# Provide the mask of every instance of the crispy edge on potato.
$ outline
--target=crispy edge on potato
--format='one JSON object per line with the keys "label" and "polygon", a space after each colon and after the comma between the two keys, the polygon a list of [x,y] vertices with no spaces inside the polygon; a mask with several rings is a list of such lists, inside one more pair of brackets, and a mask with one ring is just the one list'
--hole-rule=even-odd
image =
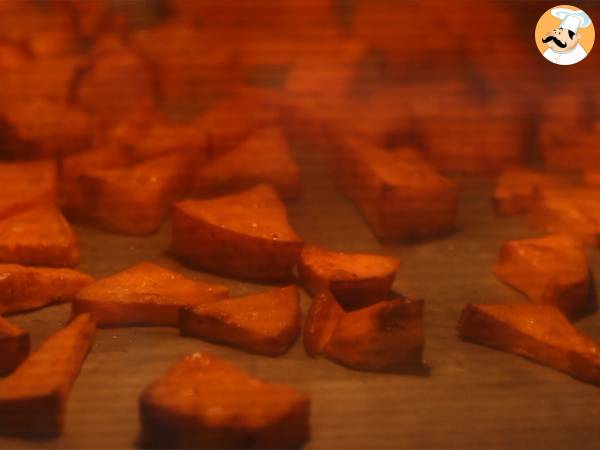
{"label": "crispy edge on potato", "polygon": [[0,263],[13,263],[55,267],[73,267],[79,262],[80,254],[76,236],[70,225],[56,207],[47,205],[41,205],[30,209],[0,221]]}
{"label": "crispy edge on potato", "polygon": [[96,326],[90,314],[75,317],[67,326],[48,338],[8,377],[0,381],[0,432],[4,434],[34,436],[58,436],[64,427],[66,408],[69,392],[79,373],[84,360],[91,346]]}
{"label": "crispy edge on potato", "polygon": [[552,306],[540,305],[468,304],[463,311],[457,325],[458,333],[461,338],[486,345],[501,350],[514,353],[547,366],[557,369],[583,381],[600,385],[600,346],[587,337],[578,332],[558,309]]}
{"label": "crispy edge on potato", "polygon": [[307,291],[313,296],[324,290],[330,290],[339,303],[347,310],[357,309],[371,305],[389,296],[392,284],[400,264],[396,258],[373,254],[336,252],[308,245],[303,248],[298,266],[299,277]]}
{"label": "crispy edge on potato", "polygon": [[177,326],[179,310],[183,307],[192,307],[228,297],[229,289],[223,286],[210,284],[194,280],[149,262],[143,262],[111,276],[98,280],[78,292],[72,304],[72,314],[91,313],[100,327],[127,325],[154,325]]}
{"label": "crispy edge on potato", "polygon": [[29,353],[30,347],[30,340],[29,333],[14,325],[4,318],[0,316],[0,375],[4,375],[13,371],[26,358]]}
{"label": "crispy edge on potato", "polygon": [[305,394],[285,385],[272,384],[250,376],[220,358],[204,353],[195,353],[175,363],[169,370],[142,393],[140,400],[140,412],[142,427],[141,443],[144,448],[208,448],[231,449],[239,448],[266,449],[299,448],[309,439],[310,398]]}
{"label": "crispy edge on potato", "polygon": [[185,308],[180,311],[179,322],[179,329],[183,335],[197,337],[234,346],[250,352],[271,356],[278,356],[289,350],[295,343],[300,333],[301,315],[298,290],[294,285],[268,291],[260,294],[203,304],[190,308]]}
{"label": "crispy edge on potato", "polygon": [[324,355],[333,361],[354,369],[369,371],[379,371],[394,370],[408,366],[421,366],[424,343],[423,318],[424,301],[420,300],[398,299],[397,300],[383,301],[363,309],[342,315],[323,351]]}
{"label": "crispy edge on potato", "polygon": [[260,185],[249,190],[239,193],[208,200],[194,200],[175,203],[173,210],[171,251],[175,255],[193,266],[242,278],[263,281],[287,280],[291,278],[293,269],[299,258],[303,243],[288,223],[285,207],[271,187],[266,185]]}
{"label": "crispy edge on potato", "polygon": [[39,268],[29,267],[13,264],[0,264],[0,314],[6,314],[32,310],[52,304],[72,301],[78,291],[92,283],[93,277],[77,270],[62,268]]}
{"label": "crispy edge on potato", "polygon": [[495,275],[502,281],[524,293],[534,303],[551,305],[556,307],[568,316],[579,310],[583,309],[587,304],[591,285],[590,272],[585,254],[582,245],[567,235],[550,235],[541,238],[509,241],[502,246],[498,260],[494,270]]}
{"label": "crispy edge on potato", "polygon": [[333,296],[329,291],[322,291],[315,295],[308,310],[304,324],[303,337],[303,342],[306,353],[313,358],[322,354],[334,331],[338,322],[344,314],[344,311]]}

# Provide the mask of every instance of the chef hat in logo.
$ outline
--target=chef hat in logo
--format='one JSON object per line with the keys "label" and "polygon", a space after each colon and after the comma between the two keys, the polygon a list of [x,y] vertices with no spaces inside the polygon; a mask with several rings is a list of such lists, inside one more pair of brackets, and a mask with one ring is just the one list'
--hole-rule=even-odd
{"label": "chef hat in logo", "polygon": [[591,23],[591,19],[584,11],[580,10],[573,10],[566,8],[555,8],[551,10],[551,14],[555,17],[561,19],[560,27],[564,29],[569,30],[575,33],[581,28],[587,28]]}

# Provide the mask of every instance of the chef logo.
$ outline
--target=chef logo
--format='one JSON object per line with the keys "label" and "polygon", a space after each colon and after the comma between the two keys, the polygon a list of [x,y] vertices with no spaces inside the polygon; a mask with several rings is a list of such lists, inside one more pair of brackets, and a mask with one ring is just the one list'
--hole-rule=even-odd
{"label": "chef logo", "polygon": [[544,57],[552,63],[560,65],[571,65],[584,60],[592,48],[595,36],[594,26],[589,15],[577,7],[566,5],[562,5],[550,9],[539,19],[535,33],[536,44]]}

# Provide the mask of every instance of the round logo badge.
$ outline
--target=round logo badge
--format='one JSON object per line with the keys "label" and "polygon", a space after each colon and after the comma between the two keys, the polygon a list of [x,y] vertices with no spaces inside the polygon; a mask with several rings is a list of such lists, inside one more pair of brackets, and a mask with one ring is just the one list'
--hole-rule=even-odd
{"label": "round logo badge", "polygon": [[586,12],[577,7],[569,5],[560,5],[550,9],[541,16],[537,24],[535,32],[535,41],[539,51],[548,61],[558,65],[571,65],[579,62],[586,58],[592,49],[595,38],[594,26],[590,17]]}

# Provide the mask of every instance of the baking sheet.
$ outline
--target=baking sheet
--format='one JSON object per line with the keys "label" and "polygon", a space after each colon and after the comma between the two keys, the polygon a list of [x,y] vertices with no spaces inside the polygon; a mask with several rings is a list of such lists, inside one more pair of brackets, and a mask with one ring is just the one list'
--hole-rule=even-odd
{"label": "baking sheet", "polygon": [[[290,222],[307,241],[338,250],[377,252],[398,256],[403,264],[393,287],[398,291],[425,299],[426,361],[429,369],[415,373],[375,374],[352,371],[323,359],[313,360],[305,355],[300,340],[284,357],[272,358],[254,355],[191,338],[180,337],[176,329],[144,327],[99,330],[95,342],[70,395],[64,434],[58,439],[40,441],[1,437],[0,448],[134,448],[139,431],[137,406],[140,392],[179,358],[196,351],[209,351],[264,379],[290,384],[309,393],[312,399],[312,437],[306,449],[427,448],[541,448],[588,449],[600,447],[600,394],[598,388],[513,355],[458,340],[454,326],[465,302],[525,302],[524,296],[498,282],[490,272],[503,240],[535,236],[523,218],[497,219],[492,211],[490,199],[492,180],[464,178],[457,232],[449,237],[416,245],[392,246],[378,243],[352,205],[339,195],[312,146],[296,142],[293,151],[304,172],[305,190],[302,200],[289,205]],[[77,226],[82,252],[80,269],[100,278],[148,259],[201,280],[227,284],[233,297],[261,291],[265,286],[235,281],[183,267],[166,253],[170,237],[169,223],[150,238],[125,237]],[[61,305],[9,318],[32,333],[34,348],[68,319],[69,305]],[[577,328],[600,341],[600,312],[576,321]],[[588,251],[593,272],[599,273],[600,259],[596,250]],[[302,292],[303,308],[308,306],[309,298]]]}

